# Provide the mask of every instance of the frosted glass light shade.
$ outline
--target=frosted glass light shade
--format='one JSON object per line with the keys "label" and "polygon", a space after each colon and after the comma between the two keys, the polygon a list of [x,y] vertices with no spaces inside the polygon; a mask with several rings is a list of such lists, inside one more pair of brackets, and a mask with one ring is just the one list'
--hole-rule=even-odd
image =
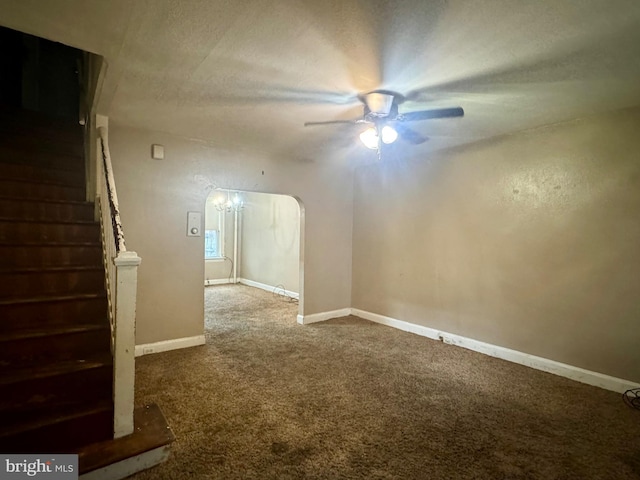
{"label": "frosted glass light shade", "polygon": [[378,135],[376,129],[373,127],[371,127],[366,130],[360,134],[360,138],[362,142],[367,148],[372,149],[377,149],[378,145]]}
{"label": "frosted glass light shade", "polygon": [[381,132],[381,136],[383,143],[388,144],[395,142],[398,136],[398,134],[395,129],[389,126],[384,126]]}

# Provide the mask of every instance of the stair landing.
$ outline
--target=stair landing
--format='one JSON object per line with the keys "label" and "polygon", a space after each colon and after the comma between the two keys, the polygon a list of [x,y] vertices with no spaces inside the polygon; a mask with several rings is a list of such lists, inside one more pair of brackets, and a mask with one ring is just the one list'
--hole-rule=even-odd
{"label": "stair landing", "polygon": [[86,446],[79,453],[79,461],[80,479],[84,480],[121,479],[156,465],[164,461],[168,458],[171,443],[176,439],[159,407],[155,403],[141,407],[134,410],[134,432],[130,435],[120,438],[101,442]]}

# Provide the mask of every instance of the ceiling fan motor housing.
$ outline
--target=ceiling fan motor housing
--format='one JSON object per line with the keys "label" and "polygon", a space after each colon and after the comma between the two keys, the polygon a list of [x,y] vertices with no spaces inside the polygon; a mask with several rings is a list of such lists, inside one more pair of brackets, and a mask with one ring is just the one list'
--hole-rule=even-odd
{"label": "ceiling fan motor housing", "polygon": [[376,116],[384,117],[388,116],[391,110],[394,100],[394,96],[389,94],[376,92],[368,93],[364,98],[365,102],[370,112]]}

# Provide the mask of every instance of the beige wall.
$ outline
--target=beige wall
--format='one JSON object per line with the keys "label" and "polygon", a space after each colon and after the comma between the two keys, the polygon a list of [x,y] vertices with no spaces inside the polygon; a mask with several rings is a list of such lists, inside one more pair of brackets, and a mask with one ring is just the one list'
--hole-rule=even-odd
{"label": "beige wall", "polygon": [[[351,252],[353,176],[344,159],[290,160],[278,158],[274,160],[243,152],[241,145],[232,152],[216,148],[210,145],[158,132],[133,129],[111,123],[110,128],[110,145],[128,248],[137,252],[143,258],[139,272],[136,343],[140,344],[203,334],[203,280],[204,276],[203,237],[186,237],[187,211],[204,211],[204,204],[212,183],[215,187],[295,195],[304,204],[304,277],[300,280],[303,299],[300,307],[305,315],[349,307],[351,299]],[[150,159],[150,148],[155,142],[165,146],[165,160]]]}
{"label": "beige wall", "polygon": [[258,193],[243,193],[244,207],[241,212],[241,225],[240,274],[243,278],[271,286],[282,285],[288,292],[299,292],[299,255],[300,213],[297,201],[293,197]]}
{"label": "beige wall", "polygon": [[640,110],[636,109],[544,128],[417,160],[359,168],[355,180],[352,306],[364,310],[423,325],[633,381],[640,381],[640,276],[637,269],[640,264]]}

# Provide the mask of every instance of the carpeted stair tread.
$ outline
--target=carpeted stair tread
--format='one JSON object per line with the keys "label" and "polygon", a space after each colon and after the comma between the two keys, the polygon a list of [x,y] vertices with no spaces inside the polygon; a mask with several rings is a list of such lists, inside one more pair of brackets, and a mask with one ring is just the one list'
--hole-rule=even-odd
{"label": "carpeted stair tread", "polygon": [[30,382],[34,380],[55,377],[81,371],[96,369],[112,365],[111,357],[104,354],[103,355],[85,359],[77,359],[47,364],[33,365],[20,368],[0,369],[1,374],[0,379],[0,387],[12,385],[22,382]]}
{"label": "carpeted stair tread", "polygon": [[48,295],[36,297],[24,297],[5,299],[0,299],[0,306],[9,305],[43,303],[64,302],[69,301],[91,299],[102,298],[106,296],[106,292],[102,291],[101,292],[77,294],[71,295]]}

